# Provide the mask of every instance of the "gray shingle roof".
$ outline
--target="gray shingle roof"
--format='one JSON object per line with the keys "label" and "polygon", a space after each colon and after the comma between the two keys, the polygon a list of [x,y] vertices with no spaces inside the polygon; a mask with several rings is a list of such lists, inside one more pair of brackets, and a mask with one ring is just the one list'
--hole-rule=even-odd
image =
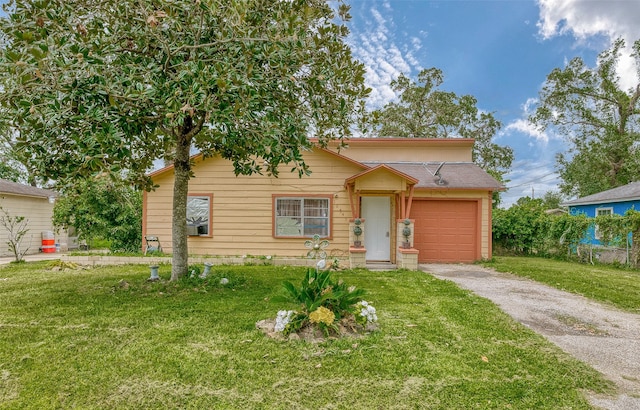
{"label": "gray shingle roof", "polygon": [[638,182],[633,182],[629,184],[608,190],[584,197],[568,201],[561,204],[565,206],[582,205],[597,204],[615,202],[622,202],[636,200],[640,200],[640,181]]}
{"label": "gray shingle roof", "polygon": [[12,194],[15,195],[35,197],[44,197],[42,198],[56,197],[58,196],[56,192],[49,190],[39,188],[17,183],[11,181],[0,179],[0,193]]}
{"label": "gray shingle roof", "polygon": [[[501,190],[505,188],[494,178],[481,168],[474,163],[446,162],[442,163],[438,162],[421,163],[399,162],[384,162],[384,164],[398,171],[418,179],[419,182],[414,186],[417,188],[429,188],[440,189],[444,188],[455,189],[474,189]],[[380,163],[364,162],[365,165],[370,166],[378,165]],[[443,164],[439,171],[438,176],[434,175],[436,171],[441,164]]]}

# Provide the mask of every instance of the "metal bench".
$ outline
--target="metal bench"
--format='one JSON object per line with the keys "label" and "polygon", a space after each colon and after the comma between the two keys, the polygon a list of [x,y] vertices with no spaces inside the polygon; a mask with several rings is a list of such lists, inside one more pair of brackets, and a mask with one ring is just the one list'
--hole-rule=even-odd
{"label": "metal bench", "polygon": [[158,237],[156,236],[146,236],[144,237],[145,241],[145,246],[144,255],[145,255],[149,252],[162,252],[162,248]]}

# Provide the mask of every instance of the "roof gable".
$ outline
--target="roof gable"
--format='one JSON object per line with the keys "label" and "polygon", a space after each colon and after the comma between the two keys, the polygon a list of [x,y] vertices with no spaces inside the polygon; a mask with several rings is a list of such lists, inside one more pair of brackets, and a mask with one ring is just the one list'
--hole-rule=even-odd
{"label": "roof gable", "polygon": [[6,180],[0,178],[0,193],[11,194],[20,196],[39,197],[43,198],[56,197],[59,195],[57,193],[51,190],[43,189]]}
{"label": "roof gable", "polygon": [[[332,151],[328,149],[314,147],[310,150],[320,152],[335,158],[355,165],[363,169],[369,168],[367,165],[345,156],[337,152]],[[174,171],[174,164],[169,165],[154,171],[148,174],[152,179],[162,176],[167,173]],[[214,155],[209,157],[205,157],[202,153],[191,155],[190,159],[195,165],[199,162],[216,158],[218,159],[222,158],[218,155]],[[280,165],[286,165],[285,163]]]}
{"label": "roof gable", "polygon": [[[354,184],[356,180],[363,182],[373,174],[385,177],[392,186],[397,187],[397,182],[401,181],[406,185],[412,185],[417,189],[451,189],[500,191],[505,189],[502,184],[477,165],[471,162],[453,162],[447,161],[443,158],[436,161],[421,160],[417,161],[406,160],[398,161],[391,159],[378,161],[357,159],[348,154],[354,152],[347,149],[337,152],[331,147],[325,148],[315,147],[310,150],[319,153],[323,153],[337,160],[346,162],[361,168],[364,172],[359,173],[347,179],[345,183]],[[408,147],[421,147],[425,148],[457,146],[470,151],[474,141],[470,139],[408,139],[399,138],[373,139],[356,138],[349,141],[355,145],[374,146],[378,148],[380,153],[389,152],[392,147],[399,144]],[[148,174],[153,180],[173,171],[173,164]],[[217,156],[204,158],[202,154],[192,155],[191,160],[197,163],[202,161],[221,157]]]}
{"label": "roof gable", "polygon": [[366,170],[349,178],[344,182],[347,184],[354,184],[356,191],[365,190],[378,190],[401,191],[405,191],[408,185],[414,185],[419,181],[412,177],[384,164],[381,164]]}
{"label": "roof gable", "polygon": [[633,182],[623,186],[600,192],[595,194],[572,200],[563,203],[562,206],[572,206],[622,202],[640,200],[640,181],[637,182]]}

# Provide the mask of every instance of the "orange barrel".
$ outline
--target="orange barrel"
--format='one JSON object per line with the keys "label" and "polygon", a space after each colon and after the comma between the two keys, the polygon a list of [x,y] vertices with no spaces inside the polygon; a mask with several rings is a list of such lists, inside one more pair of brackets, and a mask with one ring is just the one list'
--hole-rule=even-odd
{"label": "orange barrel", "polygon": [[43,231],[42,234],[42,252],[45,253],[55,253],[56,249],[55,244],[55,240],[53,232],[49,231]]}

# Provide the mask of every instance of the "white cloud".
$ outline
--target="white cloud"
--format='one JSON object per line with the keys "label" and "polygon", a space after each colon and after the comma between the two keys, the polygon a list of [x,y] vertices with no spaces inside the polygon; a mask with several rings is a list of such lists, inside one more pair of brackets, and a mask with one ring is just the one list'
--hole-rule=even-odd
{"label": "white cloud", "polygon": [[414,48],[414,50],[419,50],[421,47],[422,49],[422,42],[420,38],[416,37],[411,37],[410,41]]}
{"label": "white cloud", "polygon": [[[560,137],[555,134],[540,129],[529,121],[528,118],[535,110],[538,100],[535,98],[530,98],[521,106],[522,110],[522,114],[521,117],[512,121],[508,124],[500,131],[499,136],[507,136],[513,133],[521,134],[532,138],[539,143],[546,145],[550,139],[560,139]],[[530,143],[529,146],[536,145]]]}
{"label": "white cloud", "polygon": [[541,36],[546,39],[561,35],[572,35],[580,42],[584,42],[596,36],[604,36],[610,43],[620,37],[624,39],[627,45],[620,58],[618,68],[618,72],[620,76],[620,86],[626,89],[634,86],[638,81],[630,46],[635,40],[640,39],[640,25],[638,21],[640,14],[640,1],[611,0],[605,1],[559,0],[537,0],[540,8],[540,18],[537,24]]}
{"label": "white cloud", "polygon": [[372,7],[361,12],[370,16],[365,27],[350,25],[352,33],[348,41],[356,58],[364,64],[366,69],[365,80],[366,85],[372,89],[368,102],[372,108],[380,108],[397,97],[390,85],[391,81],[395,79],[402,73],[411,77],[412,71],[421,69],[417,56],[422,46],[420,38],[406,34],[394,34],[396,27],[392,17],[391,3],[387,1],[382,4],[380,8]]}
{"label": "white cloud", "polygon": [[508,133],[515,131],[524,134],[537,140],[543,143],[548,143],[550,138],[548,133],[540,130],[534,125],[525,119],[518,119],[508,124],[504,129],[503,132]]}
{"label": "white cloud", "polygon": [[559,176],[554,169],[553,162],[549,161],[539,162],[541,161],[526,160],[522,161],[517,161],[512,168],[513,170],[505,176],[508,181],[507,186],[508,190],[501,194],[501,208],[507,208],[514,204],[519,198],[527,196],[537,198],[542,198],[546,192],[558,190],[557,186],[560,181]]}
{"label": "white cloud", "polygon": [[540,101],[536,98],[528,98],[524,104],[522,106],[524,113],[524,114],[529,115],[533,113],[535,109],[535,105]]}
{"label": "white cloud", "polygon": [[[559,176],[555,169],[555,154],[564,149],[563,137],[550,131],[543,131],[528,121],[528,117],[535,111],[538,100],[534,98],[529,98],[522,104],[520,117],[510,122],[499,132],[498,137],[503,140],[512,140],[516,144],[511,144],[516,158],[525,158],[515,162],[510,172],[504,176],[509,181],[507,184],[508,190],[501,194],[501,207],[507,208],[512,205],[521,197],[526,196],[540,198],[548,191],[558,191]],[[528,143],[522,144],[523,139],[528,138]]]}
{"label": "white cloud", "polygon": [[621,36],[628,40],[633,40],[639,38],[640,28],[637,23],[640,12],[640,2],[620,0],[596,1],[572,0],[539,0],[540,14],[540,20],[537,24],[541,35],[545,38],[571,33],[579,39],[584,39],[599,34],[605,35],[611,38]]}

